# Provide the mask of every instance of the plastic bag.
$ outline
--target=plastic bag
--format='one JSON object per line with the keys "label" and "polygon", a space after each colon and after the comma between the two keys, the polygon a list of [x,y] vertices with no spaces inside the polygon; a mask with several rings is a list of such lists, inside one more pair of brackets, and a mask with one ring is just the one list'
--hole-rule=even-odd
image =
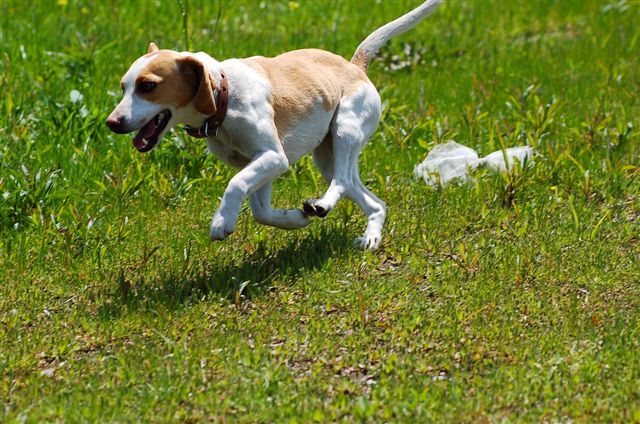
{"label": "plastic bag", "polygon": [[[450,140],[449,142],[438,145],[430,151],[424,161],[414,168],[414,175],[424,180],[426,184],[433,186],[446,185],[456,179],[468,181],[470,177],[470,172],[481,166],[497,171],[512,170],[516,163],[531,162],[534,152],[531,147],[526,146],[511,148],[494,152],[484,158],[480,158],[475,150]],[[505,163],[505,154],[507,159]]]}

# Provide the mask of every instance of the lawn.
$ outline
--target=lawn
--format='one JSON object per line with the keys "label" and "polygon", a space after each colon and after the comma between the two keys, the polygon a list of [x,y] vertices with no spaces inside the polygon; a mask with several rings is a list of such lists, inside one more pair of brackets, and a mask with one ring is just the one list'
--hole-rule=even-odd
{"label": "lawn", "polygon": [[[0,422],[154,421],[307,422],[319,421],[454,422],[502,421],[545,422],[640,422],[640,4],[630,1],[449,1],[412,31],[389,42],[370,66],[369,76],[381,93],[385,111],[378,131],[360,157],[362,180],[389,205],[381,249],[363,252],[351,244],[366,226],[364,215],[348,201],[304,229],[290,232],[257,225],[245,203],[235,234],[222,243],[208,240],[209,222],[233,170],[206,153],[206,145],[178,128],[148,155],[136,152],[129,137],[110,133],[103,122],[120,98],[119,79],[152,40],[162,48],[204,50],[219,59],[275,54],[302,47],[320,47],[350,58],[359,42],[374,29],[418,5],[418,1],[67,1],[3,0],[0,11]],[[485,153],[529,143],[538,152],[534,163],[503,175],[479,171],[472,182],[431,189],[412,175],[413,168],[435,145],[452,139]],[[274,184],[274,204],[293,208],[327,188],[310,158],[303,159]]]}

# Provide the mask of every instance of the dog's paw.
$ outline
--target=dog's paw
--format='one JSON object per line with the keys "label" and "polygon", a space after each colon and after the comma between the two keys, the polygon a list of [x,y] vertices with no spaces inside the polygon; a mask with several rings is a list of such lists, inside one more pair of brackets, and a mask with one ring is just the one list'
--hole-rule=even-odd
{"label": "dog's paw", "polygon": [[308,216],[317,216],[323,218],[328,214],[329,210],[320,204],[320,201],[317,199],[309,199],[303,202],[303,209],[304,213]]}
{"label": "dog's paw", "polygon": [[364,250],[374,250],[378,248],[381,242],[381,234],[373,234],[369,235],[365,233],[363,236],[355,239],[354,244],[355,244]]}
{"label": "dog's paw", "polygon": [[213,241],[226,239],[227,237],[235,231],[235,223],[225,218],[221,214],[216,214],[213,218],[211,223],[210,230],[210,239]]}
{"label": "dog's paw", "polygon": [[289,225],[291,229],[296,229],[305,227],[310,224],[310,219],[308,215],[303,210],[299,209],[290,209],[285,214],[289,216],[290,221],[291,221]]}

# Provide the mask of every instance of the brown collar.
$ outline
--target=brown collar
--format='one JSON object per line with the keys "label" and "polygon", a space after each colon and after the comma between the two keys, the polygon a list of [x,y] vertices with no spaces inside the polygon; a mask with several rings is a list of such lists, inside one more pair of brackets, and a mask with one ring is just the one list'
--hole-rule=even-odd
{"label": "brown collar", "polygon": [[228,102],[228,87],[227,80],[223,72],[220,75],[220,86],[218,89],[218,98],[216,104],[216,112],[206,120],[202,127],[196,128],[189,126],[185,126],[185,129],[189,135],[195,138],[199,138],[216,137],[219,128],[226,117]]}

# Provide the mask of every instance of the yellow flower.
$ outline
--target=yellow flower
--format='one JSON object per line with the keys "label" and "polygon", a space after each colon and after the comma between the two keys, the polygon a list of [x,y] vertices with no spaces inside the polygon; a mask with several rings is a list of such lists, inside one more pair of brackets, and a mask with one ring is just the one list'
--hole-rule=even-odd
{"label": "yellow flower", "polygon": [[68,0],[57,0],[57,4],[60,6],[66,6],[68,4]]}
{"label": "yellow flower", "polygon": [[291,11],[294,11],[300,7],[300,4],[298,2],[294,1],[289,1],[288,6]]}

